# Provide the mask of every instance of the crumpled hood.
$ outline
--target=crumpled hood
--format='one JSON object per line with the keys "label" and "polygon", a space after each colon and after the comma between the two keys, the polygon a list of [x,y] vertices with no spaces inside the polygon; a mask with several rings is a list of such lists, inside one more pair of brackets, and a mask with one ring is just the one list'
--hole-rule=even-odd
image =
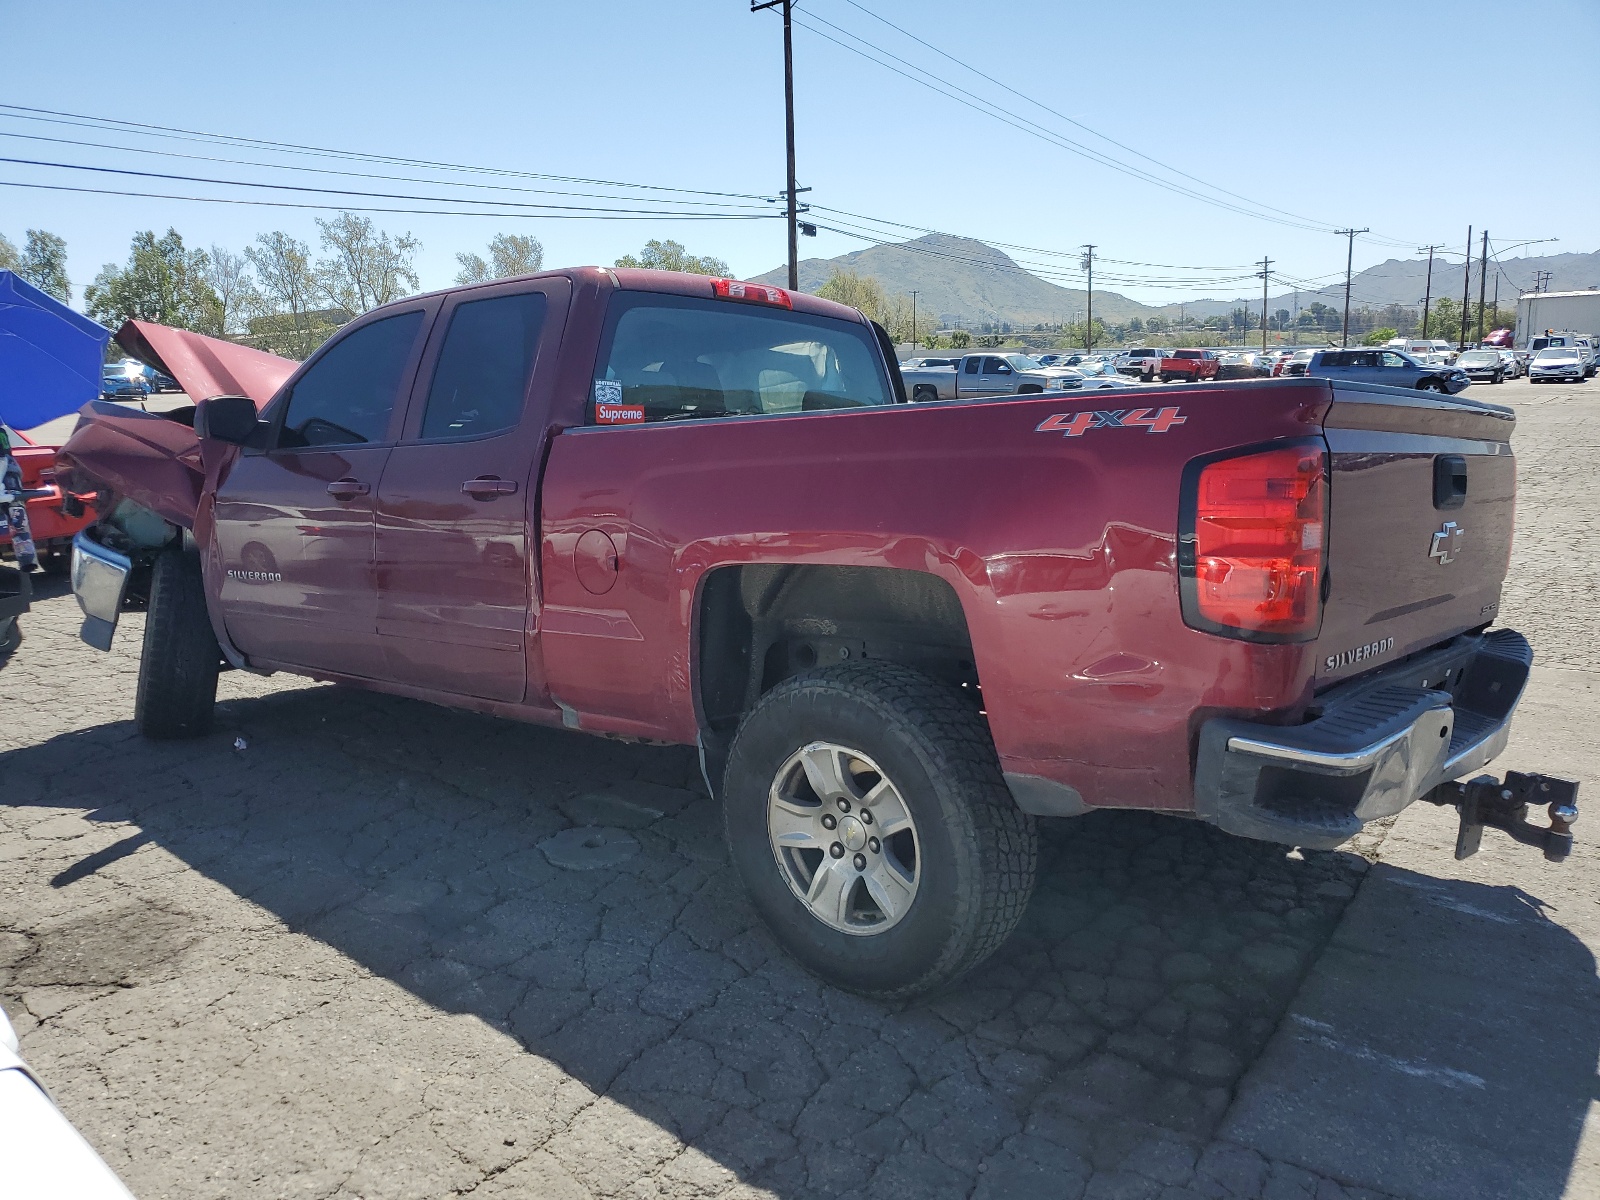
{"label": "crumpled hood", "polygon": [[193,402],[219,395],[244,395],[255,401],[258,409],[265,405],[300,364],[295,361],[219,339],[150,322],[130,319],[116,332],[115,339],[131,356],[174,378]]}

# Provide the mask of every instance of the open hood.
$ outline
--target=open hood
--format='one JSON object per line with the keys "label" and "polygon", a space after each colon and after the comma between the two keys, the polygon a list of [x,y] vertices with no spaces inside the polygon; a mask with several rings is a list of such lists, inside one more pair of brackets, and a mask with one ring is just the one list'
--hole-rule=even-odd
{"label": "open hood", "polygon": [[255,401],[258,409],[264,406],[300,363],[220,339],[131,318],[115,333],[116,342],[133,357],[172,377],[195,402],[218,395],[244,395]]}
{"label": "open hood", "polygon": [[[109,489],[114,495],[131,499],[175,525],[192,528],[205,480],[205,461],[192,427],[194,408],[186,407],[162,413],[96,399],[80,409],[79,425],[58,454],[58,463],[69,471],[78,490]],[[127,320],[115,338],[129,354],[175,379],[194,402],[223,394],[248,396],[261,409],[298,366],[297,362],[214,338],[145,321]]]}

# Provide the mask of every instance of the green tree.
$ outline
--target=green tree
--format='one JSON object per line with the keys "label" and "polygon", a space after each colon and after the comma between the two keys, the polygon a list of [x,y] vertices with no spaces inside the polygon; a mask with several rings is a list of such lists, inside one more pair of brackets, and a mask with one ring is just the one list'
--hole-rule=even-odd
{"label": "green tree", "polygon": [[251,273],[249,259],[213,244],[208,251],[208,266],[204,277],[219,300],[220,310],[218,322],[222,334],[229,335],[245,332],[249,318],[263,313],[265,302]]}
{"label": "green tree", "polygon": [[274,342],[274,350],[303,360],[320,342],[311,317],[320,290],[316,273],[311,263],[307,244],[280,231],[257,236],[255,245],[246,248],[245,254],[254,268],[264,297],[264,314],[281,318],[275,324],[281,327],[282,338]]}
{"label": "green tree", "polygon": [[66,243],[60,236],[45,231],[31,229],[26,231],[26,243],[23,253],[21,275],[35,286],[63,303],[70,302],[71,284],[66,271]]}
{"label": "green tree", "polygon": [[1441,297],[1433,300],[1427,324],[1427,338],[1438,339],[1454,342],[1459,338],[1461,331],[1462,305],[1449,297]]}
{"label": "green tree", "polygon": [[542,268],[544,249],[541,242],[533,236],[505,234],[498,234],[488,243],[489,259],[470,253],[458,253],[456,257],[460,267],[455,282],[459,285],[477,284],[494,280],[536,273]]}
{"label": "green tree", "polygon": [[355,315],[403,297],[421,286],[414,267],[414,257],[421,244],[408,233],[396,236],[375,229],[372,219],[345,212],[331,220],[317,219],[322,246],[329,256],[318,261],[315,271],[320,292],[333,305]]}
{"label": "green tree", "polygon": [[963,329],[955,329],[950,336],[951,349],[967,350],[971,344],[971,337],[968,331]]}
{"label": "green tree", "polygon": [[929,331],[921,333],[921,343],[924,348],[931,350],[940,349],[943,343],[939,335],[936,331],[929,330]]}
{"label": "green tree", "polygon": [[25,248],[20,253],[10,240],[0,234],[0,269],[11,270],[31,284],[64,303],[70,302],[71,286],[65,269],[66,255],[66,242],[58,236],[42,230],[26,230]]}
{"label": "green tree", "polygon": [[106,264],[85,292],[85,309],[91,317],[113,327],[132,317],[212,335],[221,334],[221,302],[207,281],[210,260],[204,250],[187,250],[174,228],[158,239],[151,230],[135,234],[126,266]]}
{"label": "green tree", "polygon": [[1144,326],[1143,322],[1139,317],[1135,316],[1128,321],[1126,328],[1127,335],[1140,335],[1144,330]]}
{"label": "green tree", "polygon": [[1374,347],[1381,346],[1399,336],[1397,329],[1390,327],[1383,327],[1374,329],[1363,337],[1361,345]]}
{"label": "green tree", "polygon": [[663,242],[652,238],[637,255],[626,255],[616,260],[615,265],[619,267],[657,269],[714,276],[730,276],[731,271],[727,263],[714,257],[689,255],[682,244],[671,240]]}

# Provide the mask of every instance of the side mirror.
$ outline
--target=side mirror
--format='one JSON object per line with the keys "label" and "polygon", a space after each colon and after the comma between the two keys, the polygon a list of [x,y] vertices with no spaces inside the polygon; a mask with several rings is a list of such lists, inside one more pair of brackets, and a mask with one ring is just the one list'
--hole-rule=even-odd
{"label": "side mirror", "polygon": [[202,439],[209,438],[242,446],[253,445],[259,430],[264,429],[264,423],[260,421],[255,402],[248,397],[233,395],[222,395],[203,400],[197,406],[194,424],[196,435]]}

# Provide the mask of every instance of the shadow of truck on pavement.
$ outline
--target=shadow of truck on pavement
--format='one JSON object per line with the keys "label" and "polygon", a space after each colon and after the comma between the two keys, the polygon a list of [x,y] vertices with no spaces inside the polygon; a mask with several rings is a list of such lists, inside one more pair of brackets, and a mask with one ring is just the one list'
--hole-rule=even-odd
{"label": "shadow of truck on pavement", "polygon": [[[1141,1195],[1192,1180],[1245,1072],[1279,1028],[1291,1000],[1346,909],[1367,864],[1351,853],[1297,853],[1152,814],[1106,814],[1046,824],[1039,887],[1023,927],[1001,953],[956,987],[905,1006],[885,1007],[831,989],[799,971],[759,927],[725,858],[719,809],[703,792],[692,751],[623,745],[345,689],[310,688],[222,705],[216,734],[197,743],[145,743],[123,722],[58,737],[0,758],[13,803],[91,807],[91,818],[124,823],[200,872],[441,1010],[476,1015],[737,1174],[786,1198],[851,1195],[1077,1197],[1097,1172]],[[1553,1003],[1538,1037],[1486,1036],[1508,1017],[1467,981],[1456,996],[1409,996],[1405,1003],[1430,1012],[1435,1038],[1471,1044],[1486,1114],[1505,1087],[1500,1120],[1475,1129],[1488,1154],[1536,1138],[1543,1166],[1520,1179],[1517,1196],[1557,1197],[1590,1099],[1599,1025],[1593,988]],[[1413,1109],[1400,1079],[1378,1073],[1381,1089],[1354,1099],[1388,1121],[1388,1139],[1349,1142],[1365,1168],[1319,1167],[1337,1178],[1389,1174],[1382,1155],[1404,1156],[1449,1110]],[[640,852],[610,868],[573,871],[551,864],[539,844],[564,829],[589,824],[623,828]],[[1532,913],[1524,923],[1487,922],[1476,942],[1489,959],[1538,929],[1544,961],[1592,980],[1594,962],[1576,939]],[[1357,998],[1395,987],[1361,947],[1343,948],[1338,978]],[[63,895],[140,847],[120,842],[51,871]],[[174,914],[168,901],[159,916],[167,943],[220,917]],[[1359,1031],[1374,1053],[1408,1054],[1387,1044],[1388,1008]],[[1319,1130],[1290,1127],[1271,1153],[1288,1158]],[[0,986],[30,983],[24,962]],[[83,956],[69,946],[31,963]]]}

